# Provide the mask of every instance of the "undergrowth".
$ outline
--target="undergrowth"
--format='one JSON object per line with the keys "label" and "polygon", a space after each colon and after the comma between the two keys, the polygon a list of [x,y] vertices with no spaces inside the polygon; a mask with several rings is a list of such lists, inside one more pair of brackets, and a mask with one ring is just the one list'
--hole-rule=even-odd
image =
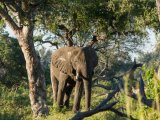
{"label": "undergrowth", "polygon": [[[23,83],[20,85],[16,86],[16,85],[11,88],[8,88],[1,84],[0,85],[0,120],[31,120],[33,119],[33,115],[30,107],[30,103],[28,93],[28,87],[27,83]],[[113,107],[115,108],[122,112],[127,113],[137,119],[142,120],[156,120],[160,119],[160,114],[151,108],[149,108],[142,104],[139,100],[137,101],[124,95],[123,93],[119,93],[109,102],[115,101],[119,101],[117,105]],[[40,120],[68,120],[72,118],[75,114],[71,111],[73,102],[73,94],[71,97],[70,107],[69,109],[63,108],[60,112],[55,105],[53,107],[52,96],[52,90],[51,85],[47,86],[47,100],[50,113],[47,117],[40,118]],[[98,87],[93,87],[92,90],[91,109],[95,108],[102,100],[106,98],[107,94],[107,93],[111,92]],[[127,118],[121,117],[109,111],[104,112],[98,113],[90,117],[83,119],[86,120],[130,120]],[[146,88],[147,96],[148,98],[156,100],[157,96],[156,94],[160,95],[159,94],[159,89],[157,89],[153,86],[155,85],[154,80],[147,80],[146,78],[145,83],[147,84]],[[84,102],[84,97],[83,95],[81,102],[81,111],[84,111],[84,106],[85,100]],[[101,81],[99,82],[102,84],[108,84],[107,82]],[[151,79],[150,77],[147,78]],[[129,109],[128,111],[126,110]]]}

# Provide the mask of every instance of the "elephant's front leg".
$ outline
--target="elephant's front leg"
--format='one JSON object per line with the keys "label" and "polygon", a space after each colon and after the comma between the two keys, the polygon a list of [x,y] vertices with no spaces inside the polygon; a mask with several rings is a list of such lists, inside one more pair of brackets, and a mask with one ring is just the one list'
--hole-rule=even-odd
{"label": "elephant's front leg", "polygon": [[63,105],[63,101],[65,90],[66,85],[66,81],[65,80],[61,80],[60,82],[59,80],[58,92],[57,101],[58,107],[62,107]]}
{"label": "elephant's front leg", "polygon": [[85,107],[86,111],[90,110],[91,94],[91,80],[87,80],[85,79],[83,80],[84,84],[85,96]]}
{"label": "elephant's front leg", "polygon": [[77,112],[79,110],[80,106],[80,102],[82,94],[82,86],[83,88],[82,84],[82,80],[80,79],[76,81],[75,91],[74,96],[74,101],[72,110],[73,112]]}

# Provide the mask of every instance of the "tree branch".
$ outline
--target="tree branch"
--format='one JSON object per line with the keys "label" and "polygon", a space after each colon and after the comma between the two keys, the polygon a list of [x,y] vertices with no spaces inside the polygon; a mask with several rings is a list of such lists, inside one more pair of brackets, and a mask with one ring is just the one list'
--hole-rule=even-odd
{"label": "tree branch", "polygon": [[60,25],[58,25],[58,27],[59,29],[64,31],[65,33],[65,38],[68,42],[67,45],[69,46],[73,46],[73,42],[72,38],[73,36],[76,32],[77,31],[76,28],[74,28],[71,30],[70,30],[65,26],[62,24]]}
{"label": "tree branch", "polygon": [[72,118],[70,119],[73,120],[81,120],[86,117],[88,117],[94,114],[104,111],[108,110],[114,106],[117,102],[112,102],[112,103],[105,105],[101,108],[100,109],[96,109],[96,108],[92,110],[85,112],[79,112]]}
{"label": "tree branch", "polygon": [[5,3],[9,6],[11,6],[16,10],[14,11],[20,13],[18,14],[23,14],[24,15],[25,14],[21,7],[16,4],[15,1],[9,1]]}
{"label": "tree branch", "polygon": [[94,32],[92,40],[87,44],[87,46],[92,47],[94,43],[96,43],[98,41],[97,36],[96,32],[95,34]]}
{"label": "tree branch", "polygon": [[119,92],[118,86],[115,90],[108,94],[107,98],[102,101],[97,107],[92,110],[84,112],[79,112],[71,119],[74,120],[81,120],[86,117],[88,117],[92,115],[103,111],[110,110],[117,102],[118,101],[114,102],[113,102],[109,104],[106,103],[108,102],[112,99],[117,92]]}
{"label": "tree branch", "polygon": [[73,29],[69,31],[69,37],[72,38],[73,36],[77,31],[76,27],[75,29],[74,27]]}
{"label": "tree branch", "polygon": [[35,42],[39,42],[40,44],[37,45],[48,43],[51,44],[51,45],[56,47],[58,50],[59,46],[58,48],[58,43],[56,43],[49,41],[45,40],[44,42],[42,39],[35,39]]}
{"label": "tree branch", "polygon": [[54,46],[58,49],[59,48],[57,44],[58,43],[54,43],[50,41],[41,41],[41,43],[48,43],[52,45],[53,46]]}
{"label": "tree branch", "polygon": [[140,90],[140,94],[142,97],[146,97],[144,89],[144,82],[141,74],[140,77],[139,86],[140,84],[139,88]]}
{"label": "tree branch", "polygon": [[0,5],[0,15],[5,22],[7,24],[14,30],[19,30],[20,29],[10,16]]}
{"label": "tree branch", "polygon": [[109,34],[112,35],[118,35],[116,34],[120,35],[124,35],[126,36],[130,34],[131,34],[135,35],[135,31],[131,31],[123,32],[115,31]]}

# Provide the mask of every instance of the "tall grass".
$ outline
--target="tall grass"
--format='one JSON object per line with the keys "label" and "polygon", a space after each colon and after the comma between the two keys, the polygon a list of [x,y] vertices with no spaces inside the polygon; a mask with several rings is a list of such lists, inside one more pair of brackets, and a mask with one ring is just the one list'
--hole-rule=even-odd
{"label": "tall grass", "polygon": [[22,84],[19,86],[13,86],[12,88],[8,88],[4,86],[1,83],[0,86],[0,120],[27,120],[32,119],[32,114],[30,108],[28,93],[28,87],[27,89],[26,85]]}
{"label": "tall grass", "polygon": [[[0,85],[0,120],[31,120],[33,119],[31,110],[30,105],[28,93],[28,85],[25,83],[20,84],[22,85],[16,86],[11,87],[13,88],[8,88],[1,84]],[[115,108],[122,112],[126,113],[140,120],[159,120],[160,118],[160,113],[142,104],[141,101],[140,95],[138,96],[138,100],[134,100],[126,95],[125,92],[129,91],[129,85],[130,81],[126,81],[125,86],[125,91],[117,94],[112,100],[111,102],[117,100],[120,102],[115,106],[113,107]],[[47,96],[48,104],[50,111],[50,115],[44,118],[40,118],[40,120],[69,120],[75,114],[71,112],[72,105],[73,101],[73,94],[71,97],[71,105],[69,109],[64,108],[60,111],[58,111],[56,107],[52,105],[52,89],[51,85],[47,86]],[[160,82],[153,78],[149,78],[151,79],[145,79],[145,87],[147,98],[155,100],[159,105],[160,98],[159,100],[160,90]],[[99,113],[92,116],[84,119],[85,120],[129,120],[128,118],[124,118],[117,115],[109,111]],[[98,87],[93,87],[92,90],[92,98],[91,107],[92,109],[96,107],[102,100],[106,98],[106,94],[101,94],[103,93],[107,93],[111,92]],[[81,110],[84,111],[84,107],[85,103],[84,97],[82,97],[81,106]],[[100,81],[100,83],[106,85],[110,85],[110,83],[104,81]]]}

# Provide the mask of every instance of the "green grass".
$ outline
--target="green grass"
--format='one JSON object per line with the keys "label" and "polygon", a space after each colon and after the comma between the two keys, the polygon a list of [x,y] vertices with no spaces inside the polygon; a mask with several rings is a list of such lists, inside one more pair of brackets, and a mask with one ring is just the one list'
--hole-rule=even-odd
{"label": "green grass", "polygon": [[[30,105],[28,93],[28,85],[25,83],[23,83],[19,86],[14,86],[11,88],[10,89],[1,84],[0,85],[0,120],[29,120],[33,119],[33,115],[31,110]],[[76,114],[71,111],[71,110],[73,99],[73,94],[71,97],[71,107],[68,109],[63,108],[61,111],[58,111],[54,105],[53,107],[52,98],[52,90],[51,86],[48,86],[47,89],[47,100],[50,112],[50,114],[45,118],[39,118],[42,120],[54,120],[52,119],[59,120],[68,120],[74,116]],[[93,108],[102,101],[105,97],[104,95],[102,96],[97,97],[98,94],[106,92],[103,89],[95,87],[92,96],[92,105],[91,107]],[[86,120],[94,120],[105,119],[106,117],[106,112],[104,112],[95,115],[91,117],[86,118]],[[84,97],[82,97],[81,105],[81,109],[82,111],[84,110],[84,106],[85,100],[84,102]]]}
{"label": "green grass", "polygon": [[[28,93],[28,85],[25,83],[23,83],[19,86],[14,86],[10,89],[1,84],[0,85],[0,120],[31,120],[33,119],[33,115],[30,106],[29,98]],[[117,100],[120,102],[114,107],[117,108],[122,108],[125,113],[127,112],[126,108],[130,109],[129,110],[130,115],[131,115],[135,118],[142,120],[156,120],[160,119],[160,114],[152,109],[147,107],[143,105],[139,102],[127,97],[122,93],[118,93],[112,100],[113,101]],[[72,106],[68,109],[64,108],[60,111],[58,111],[56,107],[52,105],[52,90],[51,85],[47,86],[47,100],[50,112],[48,116],[44,118],[40,118],[40,120],[68,120],[74,116],[74,114],[71,110]],[[109,111],[104,112],[98,113],[90,117],[83,119],[86,120],[128,120],[130,119],[120,117]],[[100,95],[100,94],[108,92],[101,88],[95,87],[93,88],[92,89],[92,98],[91,107],[92,109],[96,107],[106,96],[107,95]],[[84,97],[82,97],[81,106],[81,110],[84,111],[84,106],[85,100],[84,102]],[[73,94],[71,97],[71,105],[72,105],[73,99]],[[105,82],[100,82],[103,84],[108,84]]]}
{"label": "green grass", "polygon": [[27,85],[22,84],[19,86],[18,87],[14,86],[10,89],[6,87],[1,84],[0,85],[0,120],[27,120],[32,119],[32,112],[30,108],[30,106],[28,94],[28,90],[26,86]]}

